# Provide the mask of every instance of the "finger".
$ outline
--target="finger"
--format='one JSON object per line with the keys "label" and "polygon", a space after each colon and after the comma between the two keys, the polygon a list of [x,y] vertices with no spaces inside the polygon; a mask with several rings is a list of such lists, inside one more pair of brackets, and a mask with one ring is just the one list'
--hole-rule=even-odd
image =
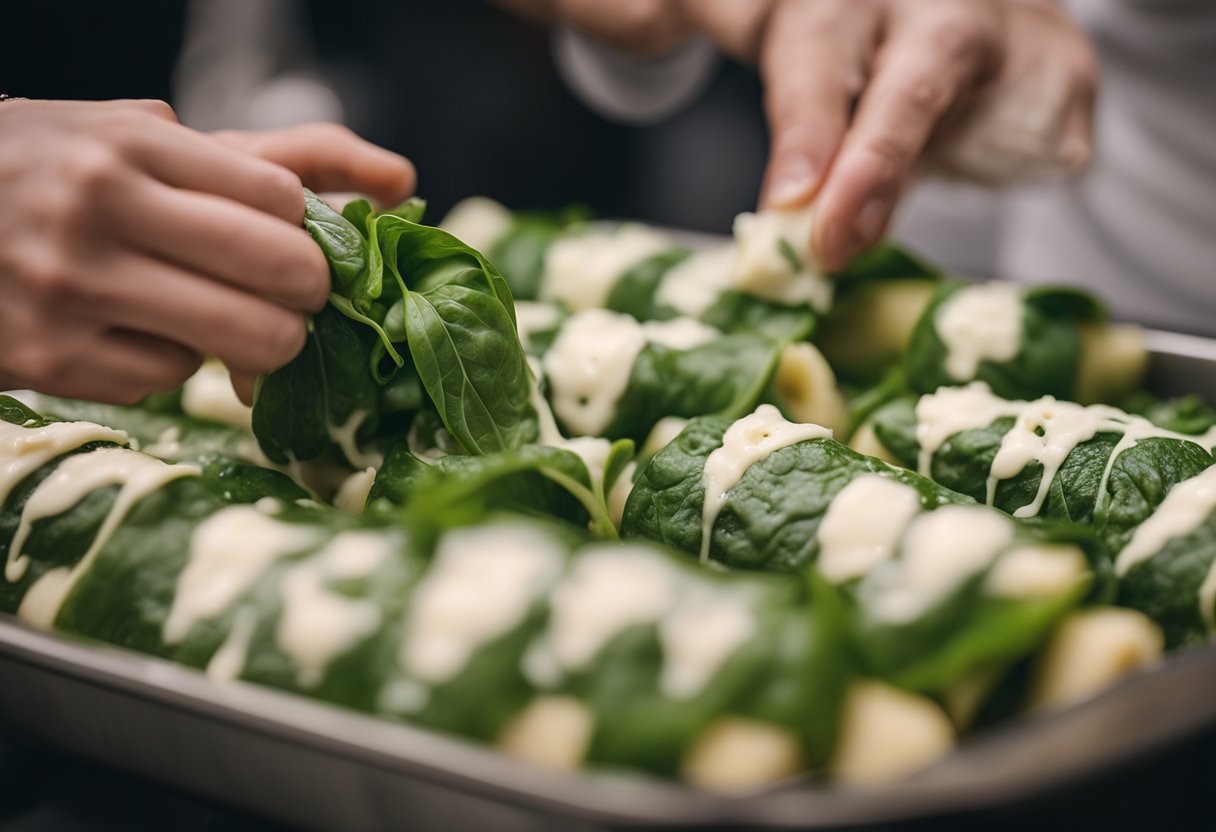
{"label": "finger", "polygon": [[292,309],[313,312],[324,306],[330,287],[330,271],[324,255],[306,231],[241,204],[215,196],[176,189],[144,177],[116,195],[109,212],[118,231],[124,238],[144,251],[196,273],[211,276],[243,290],[262,295]]}
{"label": "finger", "polygon": [[1096,72],[1082,74],[1064,125],[1063,135],[1058,154],[1060,162],[1072,173],[1078,173],[1090,163],[1093,151],[1093,124],[1097,90]]}
{"label": "finger", "polygon": [[155,99],[116,99],[102,103],[110,105],[135,109],[175,124],[180,123],[177,114],[166,101]]}
{"label": "finger", "polygon": [[892,30],[877,59],[874,73],[820,197],[814,244],[827,269],[841,269],[853,255],[878,241],[893,212],[898,194],[939,121],[953,103],[989,70],[996,54],[999,33],[969,28],[950,16],[923,17],[910,14],[906,21]]}
{"label": "finger", "polygon": [[171,390],[181,385],[201,365],[201,357],[169,341],[130,332],[115,331],[88,338],[76,338],[76,345],[70,349],[65,341],[59,346],[70,353],[72,359],[63,361],[57,372],[44,374],[38,385],[39,392],[123,405],[134,404],[151,393]]}
{"label": "finger", "polygon": [[777,6],[767,27],[761,51],[760,71],[765,87],[765,104],[772,137],[772,147],[760,202],[763,207],[788,207],[810,200],[821,185],[844,136],[850,105],[862,82],[865,58],[876,35],[876,19],[866,5],[847,15],[839,14],[833,3],[784,3]]}
{"label": "finger", "polygon": [[408,159],[364,140],[343,126],[335,124],[312,124],[278,130],[255,133],[224,131],[212,135],[221,142],[287,168],[299,176],[305,186],[317,192],[335,192],[350,191],[367,194],[381,205],[394,205],[412,194],[416,184],[416,171]]}
{"label": "finger", "polygon": [[303,186],[297,175],[283,167],[240,151],[194,130],[158,120],[141,119],[127,140],[128,152],[139,166],[160,181],[178,188],[225,197],[281,219],[293,225],[301,225],[304,214]]}
{"label": "finger", "polygon": [[240,401],[247,406],[252,406],[254,402],[254,395],[257,379],[257,375],[241,371],[232,371],[230,368],[230,378],[233,389]]}
{"label": "finger", "polygon": [[111,325],[172,341],[196,353],[215,355],[231,367],[258,373],[273,370],[289,362],[302,348],[306,334],[305,317],[260,297],[186,271],[171,264],[129,251],[97,264],[97,275],[70,301],[66,301],[64,313],[104,321]]}

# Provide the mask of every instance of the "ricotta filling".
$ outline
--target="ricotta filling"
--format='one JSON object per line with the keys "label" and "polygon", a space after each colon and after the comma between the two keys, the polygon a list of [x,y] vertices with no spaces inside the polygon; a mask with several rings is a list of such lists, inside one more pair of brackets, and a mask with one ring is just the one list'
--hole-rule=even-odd
{"label": "ricotta filling", "polygon": [[721,246],[716,248],[693,252],[690,256],[667,271],[659,285],[655,298],[657,304],[674,309],[682,315],[698,319],[709,309],[722,293],[730,287],[737,254],[734,246]]}
{"label": "ricotta filling", "polygon": [[1006,362],[1013,359],[1019,352],[1021,341],[1023,306],[1023,292],[1016,284],[997,281],[965,287],[952,295],[938,308],[935,317],[936,332],[946,348],[945,368],[954,381],[965,382],[974,379],[982,361]]}
{"label": "ricotta filling", "polygon": [[906,527],[921,510],[921,497],[915,489],[878,474],[863,474],[852,481],[834,497],[819,526],[817,536],[819,547],[818,568],[829,581],[840,583],[863,576],[876,566],[893,558]]}
{"label": "ricotta filling", "polygon": [[574,311],[604,307],[613,286],[631,268],[652,257],[677,247],[670,236],[655,229],[632,223],[625,223],[610,231],[596,230],[560,238],[551,245],[546,254],[542,279],[541,300],[561,302]]}
{"label": "ricotta filling", "polygon": [[606,431],[615,416],[617,404],[627,388],[635,361],[648,341],[643,326],[630,316],[601,309],[591,309],[576,314],[567,320],[541,363],[550,387],[554,412],[569,431],[581,435],[599,435]]}
{"label": "ricotta filling", "polygon": [[833,285],[811,250],[810,243],[814,220],[814,205],[809,205],[803,208],[740,214],[736,217],[733,230],[737,249],[732,285],[741,292],[790,306],[807,304],[817,311],[825,312],[830,308],[833,298]]}

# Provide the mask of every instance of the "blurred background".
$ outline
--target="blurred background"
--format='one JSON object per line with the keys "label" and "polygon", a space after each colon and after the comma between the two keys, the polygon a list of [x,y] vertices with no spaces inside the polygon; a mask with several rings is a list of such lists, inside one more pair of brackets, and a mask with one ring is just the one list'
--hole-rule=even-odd
{"label": "blurred background", "polygon": [[341,121],[366,138],[412,158],[419,172],[419,191],[430,203],[429,219],[436,222],[457,199],[486,193],[513,208],[548,208],[579,201],[598,213],[726,233],[734,214],[755,205],[767,144],[755,74],[725,61],[718,62],[706,94],[654,125],[627,125],[605,119],[578,100],[555,70],[549,33],[481,0],[366,0],[358,4],[297,0],[147,0],[121,3],[0,3],[6,46],[0,53],[0,92],[39,98],[161,97],[175,106],[183,122],[201,129],[274,127],[319,120]]}

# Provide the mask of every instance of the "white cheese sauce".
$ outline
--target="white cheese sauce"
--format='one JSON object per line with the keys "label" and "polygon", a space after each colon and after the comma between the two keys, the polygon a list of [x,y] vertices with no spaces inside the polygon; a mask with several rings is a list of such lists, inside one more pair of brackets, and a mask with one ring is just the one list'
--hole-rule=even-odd
{"label": "white cheese sauce", "polygon": [[876,615],[891,622],[904,623],[916,618],[946,597],[965,580],[990,566],[994,558],[1014,540],[1014,523],[1005,516],[989,508],[976,505],[948,505],[931,512],[921,513],[912,520],[903,536],[900,557],[887,563],[881,572],[870,573],[882,579],[875,585],[877,592],[873,599],[873,609]]}
{"label": "white cheese sauce", "polygon": [[572,310],[585,310],[604,306],[615,283],[631,268],[656,255],[677,247],[669,234],[642,225],[627,223],[609,231],[594,229],[580,234],[563,237],[554,242],[546,252],[541,291],[541,300],[562,302]]}
{"label": "white cheese sauce", "polygon": [[674,608],[677,600],[677,575],[672,567],[645,546],[602,546],[584,549],[575,560],[569,573],[553,591],[547,641],[560,667],[566,672],[579,670],[587,666],[611,640],[632,626],[653,624]]}
{"label": "white cheese sauce", "polygon": [[708,685],[724,663],[754,635],[757,629],[751,593],[704,582],[674,567],[659,553],[642,545],[594,546],[580,551],[567,574],[552,592],[549,626],[543,639],[531,645],[522,662],[525,675],[541,687],[556,687],[563,675],[585,669],[608,644],[633,626],[655,626],[664,657],[658,687],[666,697],[677,700],[695,697]]}
{"label": "white cheese sauce", "polygon": [[112,485],[119,485],[120,489],[89,547],[74,566],[49,569],[28,589],[18,609],[18,616],[39,627],[49,630],[75,584],[86,573],[130,510],[138,501],[174,480],[199,474],[199,469],[192,465],[172,465],[132,450],[120,448],[103,448],[66,458],[31,494],[24,508],[10,548],[5,576],[12,582],[24,576],[29,558],[21,558],[20,551],[35,521],[65,513],[93,491]]}
{"label": "white cheese sauce", "polygon": [[1011,360],[1018,354],[1021,343],[1023,308],[1023,290],[1015,284],[997,281],[969,286],[954,293],[937,309],[934,321],[937,333],[946,348],[945,368],[954,381],[965,382],[974,379],[981,361],[1003,362]]}
{"label": "white cheese sauce", "polygon": [[564,563],[565,551],[549,536],[536,529],[520,524],[501,523],[449,532],[442,540],[429,569],[414,591],[399,659],[403,667],[416,679],[432,686],[456,678],[479,648],[521,625],[534,601],[547,589],[560,573]]}
{"label": "white cheese sauce", "polygon": [[235,614],[227,637],[208,662],[205,671],[207,676],[218,681],[229,682],[239,679],[247,663],[249,649],[256,630],[257,618],[256,608],[250,606],[243,606]]}
{"label": "white cheese sauce", "polygon": [[276,631],[276,645],[292,660],[297,670],[297,682],[302,687],[314,687],[322,681],[331,662],[375,632],[381,624],[382,614],[378,606],[368,599],[352,598],[329,589],[327,585],[333,581],[366,578],[394,548],[395,535],[365,531],[349,531],[338,534],[315,555],[286,571],[281,586],[283,607]]}
{"label": "white cheese sauce", "polygon": [[247,431],[252,431],[252,409],[240,401],[233,388],[227,368],[218,361],[210,360],[203,363],[199,370],[183,384],[181,406],[184,413],[193,418],[225,424]]}
{"label": "white cheese sauce", "polygon": [[815,213],[813,204],[803,208],[788,210],[775,210],[740,214],[735,218],[733,231],[737,249],[732,286],[742,292],[786,305],[808,304],[818,312],[826,312],[832,304],[833,285],[812,251],[810,242]]}
{"label": "white cheese sauce", "polygon": [[128,443],[127,433],[86,422],[54,422],[35,429],[0,421],[0,505],[4,504],[14,488],[28,476],[57,457],[93,442]]}
{"label": "white cheese sauce", "polygon": [[377,467],[368,467],[364,470],[354,472],[345,478],[339,486],[333,500],[334,507],[345,512],[358,515],[364,513],[364,508],[377,474]]}
{"label": "white cheese sauce", "polygon": [[708,562],[713,527],[730,491],[750,466],[765,459],[777,450],[808,440],[831,438],[832,431],[817,425],[791,423],[784,418],[776,407],[766,404],[759,406],[754,413],[736,421],[725,432],[722,445],[711,453],[706,461],[703,472],[705,492],[702,522],[701,562]]}
{"label": "white cheese sauce", "polygon": [[318,529],[281,522],[249,505],[236,505],[222,509],[198,525],[192,534],[186,566],[178,577],[173,603],[163,626],[162,637],[168,646],[182,642],[197,622],[217,619],[279,558],[304,551],[318,542]]}
{"label": "white cheese sauce", "polygon": [[986,500],[992,506],[1000,482],[1014,477],[1030,463],[1038,462],[1044,469],[1037,493],[1031,501],[1012,512],[1016,518],[1035,517],[1040,511],[1055,477],[1073,449],[1100,433],[1116,433],[1122,436],[1109,456],[1099,484],[1097,505],[1101,506],[1105,499],[1107,481],[1118,456],[1141,441],[1150,438],[1169,438],[1192,443],[1209,450],[1216,439],[1216,430],[1198,436],[1172,432],[1158,427],[1147,420],[1104,405],[1085,406],[1057,400],[1049,396],[1033,401],[1009,401],[996,397],[984,383],[975,382],[964,387],[939,389],[936,393],[921,397],[916,407],[919,452],[918,469],[923,476],[931,476],[932,457],[950,437],[964,431],[984,428],[1001,418],[1012,417],[1015,423],[1005,434],[989,471]]}
{"label": "white cheese sauce", "polygon": [[615,416],[617,404],[627,387],[635,360],[648,341],[643,327],[630,316],[601,309],[591,309],[576,314],[567,320],[541,363],[549,384],[554,412],[569,431],[581,435],[600,435],[607,429]]}
{"label": "white cheese sauce", "polygon": [[704,690],[729,657],[750,640],[756,633],[757,623],[748,597],[737,593],[716,593],[702,601],[695,600],[685,603],[661,620],[658,629],[659,640],[663,650],[664,662],[660,678],[660,690],[668,699],[679,700],[691,699]]}
{"label": "white cheese sauce", "polygon": [[347,462],[353,467],[363,469],[370,467],[377,468],[383,464],[383,457],[377,453],[360,449],[357,438],[357,432],[366,419],[368,414],[362,410],[355,410],[342,425],[327,424],[327,431],[330,439],[338,446]]}
{"label": "white cheese sauce", "polygon": [[709,309],[722,293],[730,287],[737,254],[735,247],[731,245],[697,251],[667,271],[662,278],[655,296],[655,301],[658,305],[672,308],[684,316],[699,318]]}
{"label": "white cheese sauce", "polygon": [[876,566],[892,558],[906,527],[921,510],[920,494],[913,488],[878,474],[863,474],[852,481],[834,497],[820,524],[817,535],[819,550],[817,564],[821,573],[830,581],[839,583],[863,576]]}

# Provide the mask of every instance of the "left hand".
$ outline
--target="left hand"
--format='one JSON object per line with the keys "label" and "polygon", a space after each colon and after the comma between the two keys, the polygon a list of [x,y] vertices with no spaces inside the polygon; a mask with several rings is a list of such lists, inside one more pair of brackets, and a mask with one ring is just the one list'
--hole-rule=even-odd
{"label": "left hand", "polygon": [[[211,134],[214,138],[231,147],[288,169],[299,177],[304,186],[316,192],[354,192],[368,195],[374,202],[384,206],[395,205],[412,195],[416,182],[415,169],[408,159],[363,140],[347,128],[337,124],[319,123],[259,132],[221,131]],[[234,390],[244,403],[252,404],[256,375],[230,368]]]}

